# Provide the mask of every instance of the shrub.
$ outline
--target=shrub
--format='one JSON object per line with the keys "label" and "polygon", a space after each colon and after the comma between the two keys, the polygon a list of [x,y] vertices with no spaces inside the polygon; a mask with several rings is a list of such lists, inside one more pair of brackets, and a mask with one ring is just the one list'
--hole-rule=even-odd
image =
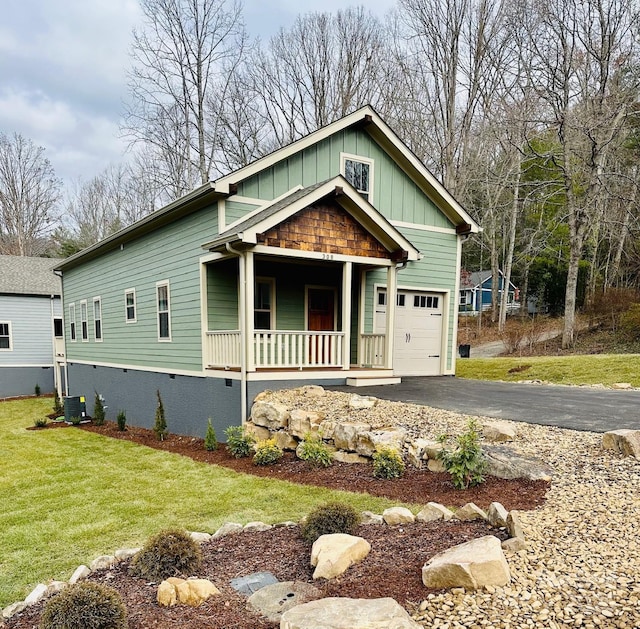
{"label": "shrub", "polygon": [[77,426],[81,424],[82,418],[79,416],[74,416],[70,417],[69,421],[72,425]]}
{"label": "shrub", "polygon": [[62,415],[64,412],[64,407],[60,398],[56,390],[54,398],[53,412],[57,415]]}
{"label": "shrub", "polygon": [[93,419],[93,420],[96,425],[100,426],[104,425],[105,417],[105,410],[103,402],[101,395],[95,392]]}
{"label": "shrub", "polygon": [[118,592],[110,587],[86,581],[80,583],[65,587],[61,592],[46,603],[39,625],[40,629],[113,629],[127,629],[126,608]]}
{"label": "shrub", "polygon": [[227,440],[227,450],[236,458],[249,457],[252,447],[256,440],[252,436],[248,434],[243,426],[233,426],[226,429],[225,433]]}
{"label": "shrub", "polygon": [[36,384],[34,388],[35,397],[36,396],[38,396],[39,397],[41,393],[41,388],[39,384]]}
{"label": "shrub", "polygon": [[163,403],[161,397],[159,390],[157,390],[157,398],[158,402],[155,415],[155,422],[153,430],[159,440],[163,441],[168,434],[167,425]]}
{"label": "shrub", "polygon": [[301,537],[308,543],[312,543],[322,535],[338,533],[353,534],[360,523],[360,515],[352,506],[344,503],[329,503],[317,507],[308,515],[300,530]]}
{"label": "shrub", "polygon": [[126,417],[126,413],[124,410],[120,410],[117,415],[117,422],[118,430],[121,431],[125,431],[126,429],[126,423],[127,419]]}
{"label": "shrub", "polygon": [[401,478],[405,470],[405,465],[401,455],[396,448],[388,446],[378,446],[373,456],[373,474],[375,478],[388,479]]}
{"label": "shrub", "polygon": [[46,426],[47,424],[47,417],[43,418],[39,417],[34,420],[34,426],[37,427],[41,428]]}
{"label": "shrub", "polygon": [[307,463],[311,468],[328,467],[333,463],[333,456],[331,451],[327,445],[323,442],[321,436],[310,433],[307,433],[304,438],[299,447],[298,454],[299,458]]}
{"label": "shrub", "polygon": [[[467,424],[467,430],[456,438],[457,447],[452,451],[445,447],[438,453],[438,457],[443,463],[446,469],[452,477],[452,482],[457,489],[466,489],[484,482],[484,471],[487,465],[480,445],[479,426],[476,420],[470,419]],[[442,435],[437,439],[444,445],[447,435]]]}
{"label": "shrub", "polygon": [[256,452],[253,458],[254,465],[271,465],[276,463],[283,457],[283,452],[274,439],[266,439],[258,443],[256,447]]}
{"label": "shrub", "polygon": [[215,451],[218,445],[217,438],[215,431],[213,427],[211,418],[208,419],[208,424],[204,442],[205,449],[208,451]]}
{"label": "shrub", "polygon": [[621,315],[620,320],[620,325],[619,325],[621,333],[629,340],[634,341],[640,339],[640,303],[633,303],[625,313]]}
{"label": "shrub", "polygon": [[129,569],[130,575],[153,581],[158,582],[173,576],[193,574],[200,570],[202,561],[200,547],[184,530],[165,530],[150,538],[139,552],[133,557]]}

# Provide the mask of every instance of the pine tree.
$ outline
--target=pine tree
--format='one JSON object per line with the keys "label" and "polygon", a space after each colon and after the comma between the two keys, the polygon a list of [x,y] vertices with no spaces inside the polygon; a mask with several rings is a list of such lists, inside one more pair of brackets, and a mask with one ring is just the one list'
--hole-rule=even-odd
{"label": "pine tree", "polygon": [[93,419],[95,424],[99,426],[103,426],[105,419],[105,411],[103,401],[101,396],[96,391],[95,395],[94,408]]}
{"label": "pine tree", "polygon": [[163,441],[168,434],[167,425],[164,408],[160,394],[159,390],[157,390],[157,395],[158,403],[155,415],[155,420],[154,431],[156,435],[159,440]]}

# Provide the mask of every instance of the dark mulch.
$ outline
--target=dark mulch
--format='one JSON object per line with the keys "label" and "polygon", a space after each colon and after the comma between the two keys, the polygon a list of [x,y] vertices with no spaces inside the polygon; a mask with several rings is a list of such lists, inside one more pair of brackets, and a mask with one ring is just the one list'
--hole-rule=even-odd
{"label": "dark mulch", "polygon": [[[428,595],[429,591],[421,582],[421,568],[430,557],[452,546],[490,533],[504,539],[505,535],[483,523],[465,522],[437,523],[395,526],[361,526],[357,533],[371,543],[372,551],[365,561],[352,567],[343,575],[331,581],[312,582],[313,570],[309,564],[310,547],[299,538],[297,528],[275,528],[265,532],[244,533],[211,541],[203,545],[204,564],[200,576],[212,580],[223,593],[197,608],[182,607],[160,608],[155,601],[156,585],[127,575],[128,561],[112,569],[91,574],[92,580],[109,584],[120,592],[128,609],[130,629],[142,629],[179,627],[183,629],[276,629],[277,625],[260,618],[245,610],[246,600],[229,586],[230,579],[262,571],[270,571],[281,581],[303,581],[316,584],[323,596],[344,596],[362,598],[392,597],[410,610]],[[233,459],[222,447],[213,452],[206,452],[201,439],[171,435],[163,442],[158,441],[152,431],[131,427],[121,433],[113,422],[108,422],[102,427],[84,425],[83,429],[173,452],[201,461],[226,466],[238,471],[296,482],[365,492],[403,502],[424,503],[431,501],[453,506],[472,501],[485,509],[494,499],[509,509],[529,510],[543,503],[549,485],[543,482],[509,481],[490,478],[481,487],[460,491],[453,489],[448,475],[410,469],[402,479],[387,481],[373,479],[370,466],[335,464],[329,469],[309,470],[305,464],[288,455],[281,464],[270,467],[256,467],[247,459]],[[8,620],[6,629],[35,629],[38,625],[42,603]]]}

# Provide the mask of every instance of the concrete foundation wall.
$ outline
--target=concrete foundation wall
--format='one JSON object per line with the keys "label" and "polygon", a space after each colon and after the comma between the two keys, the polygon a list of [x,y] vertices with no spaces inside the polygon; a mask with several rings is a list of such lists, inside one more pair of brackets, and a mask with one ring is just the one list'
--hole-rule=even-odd
{"label": "concrete foundation wall", "polygon": [[39,385],[41,394],[52,394],[54,391],[54,367],[0,367],[0,398],[8,397],[27,396],[35,394],[35,385]]}

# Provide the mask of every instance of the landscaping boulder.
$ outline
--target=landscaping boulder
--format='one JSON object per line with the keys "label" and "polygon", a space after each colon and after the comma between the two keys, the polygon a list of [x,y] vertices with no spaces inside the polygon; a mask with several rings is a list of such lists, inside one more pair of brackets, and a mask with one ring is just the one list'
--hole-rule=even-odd
{"label": "landscaping boulder", "polygon": [[506,522],[507,530],[511,538],[520,538],[524,539],[525,537],[519,517],[516,512],[512,511],[508,513]]}
{"label": "landscaping boulder", "polygon": [[158,587],[157,596],[157,602],[162,606],[168,607],[176,605],[178,603],[195,607],[206,601],[212,596],[221,593],[212,583],[205,579],[184,579],[172,577],[161,582]]}
{"label": "landscaping boulder", "polygon": [[530,480],[539,480],[550,481],[555,470],[540,459],[518,453],[512,449],[505,446],[484,446],[482,450],[487,463],[486,474],[504,479],[511,479],[524,478]]}
{"label": "landscaping boulder", "polygon": [[384,524],[384,520],[382,515],[376,514],[370,511],[363,511],[361,514],[361,525],[378,524]]}
{"label": "landscaping boulder", "polygon": [[370,599],[354,599],[338,597],[332,597],[314,601],[297,606],[285,612],[282,617],[279,629],[420,629],[420,625],[411,619],[407,611],[403,608],[392,598]]}
{"label": "landscaping boulder", "polygon": [[79,582],[87,578],[92,571],[85,565],[81,565],[76,569],[69,580],[69,584],[74,584]]}
{"label": "landscaping boulder", "polygon": [[368,541],[363,538],[341,533],[321,535],[313,544],[311,555],[311,565],[316,568],[313,575],[314,579],[324,578],[331,579],[345,572],[351,565],[360,561],[369,554],[371,547]]}
{"label": "landscaping boulder", "polygon": [[338,450],[333,452],[333,460],[339,462],[343,463],[356,464],[361,464],[368,463],[370,460],[354,452],[346,452],[342,450]]}
{"label": "landscaping boulder", "polygon": [[322,597],[321,591],[308,583],[288,581],[290,582],[281,582],[265,586],[250,596],[247,602],[247,608],[267,618],[270,622],[279,623],[284,612],[296,606]]}
{"label": "landscaping boulder", "polygon": [[212,539],[216,539],[223,536],[232,534],[236,534],[243,531],[243,525],[238,523],[226,522],[212,535]]}
{"label": "landscaping boulder", "polygon": [[251,422],[247,422],[245,425],[245,430],[246,434],[253,436],[256,441],[263,441],[271,437],[271,432],[266,428],[262,426],[259,426]]}
{"label": "landscaping boulder", "polygon": [[426,448],[429,441],[425,439],[418,438],[411,441],[407,444],[406,449],[407,458],[410,465],[419,469],[423,467],[424,462],[429,458],[426,452]]}
{"label": "landscaping boulder", "polygon": [[291,435],[300,439],[304,439],[307,434],[317,434],[320,429],[320,425],[324,419],[324,414],[318,412],[295,409],[290,412],[289,431]]}
{"label": "landscaping boulder", "polygon": [[430,502],[415,516],[417,521],[428,522],[440,520],[447,521],[451,520],[454,516],[454,512],[439,503]]}
{"label": "landscaping boulder", "polygon": [[258,401],[253,404],[251,412],[251,419],[256,425],[265,427],[272,431],[288,427],[290,415],[289,411],[285,405],[277,403]]}
{"label": "landscaping boulder", "polygon": [[511,576],[499,539],[493,536],[485,536],[453,547],[435,556],[426,563],[422,570],[422,579],[425,586],[432,588],[444,588],[463,587],[467,589],[476,589],[486,586],[503,586],[509,583]]}
{"label": "landscaping boulder", "polygon": [[495,527],[507,527],[507,522],[508,512],[502,504],[498,502],[492,502],[489,507],[487,511],[487,518],[490,524]]}
{"label": "landscaping boulder", "polygon": [[392,447],[400,452],[406,437],[406,431],[401,428],[384,428],[364,432],[359,435],[356,446],[356,452],[367,457],[372,457],[378,447],[383,446]]}
{"label": "landscaping boulder", "polygon": [[353,394],[349,401],[349,408],[356,410],[360,410],[373,408],[378,402],[377,398],[373,397],[365,396],[361,396],[357,394]]}
{"label": "landscaping boulder", "polygon": [[609,450],[627,456],[633,456],[640,460],[640,430],[622,429],[605,432],[602,439],[602,445],[605,450]]}
{"label": "landscaping boulder", "polygon": [[400,524],[411,523],[415,521],[415,517],[411,511],[404,507],[392,507],[394,508],[389,508],[383,511],[382,516],[387,525],[396,525]]}
{"label": "landscaping boulder", "polygon": [[341,422],[336,425],[332,438],[337,449],[342,450],[355,452],[360,434],[371,430],[371,426],[369,424],[361,422]]}
{"label": "landscaping boulder", "polygon": [[471,502],[466,504],[462,507],[455,511],[454,517],[459,520],[464,521],[483,520],[487,520],[487,514],[475,504]]}
{"label": "landscaping boulder", "polygon": [[298,441],[290,435],[287,431],[280,430],[271,434],[271,438],[275,439],[276,445],[282,450],[287,450],[291,451],[296,449],[298,445]]}
{"label": "landscaping boulder", "polygon": [[513,441],[517,435],[517,431],[514,424],[504,421],[493,421],[495,422],[490,422],[483,425],[482,433],[485,440],[491,442],[504,442]]}

